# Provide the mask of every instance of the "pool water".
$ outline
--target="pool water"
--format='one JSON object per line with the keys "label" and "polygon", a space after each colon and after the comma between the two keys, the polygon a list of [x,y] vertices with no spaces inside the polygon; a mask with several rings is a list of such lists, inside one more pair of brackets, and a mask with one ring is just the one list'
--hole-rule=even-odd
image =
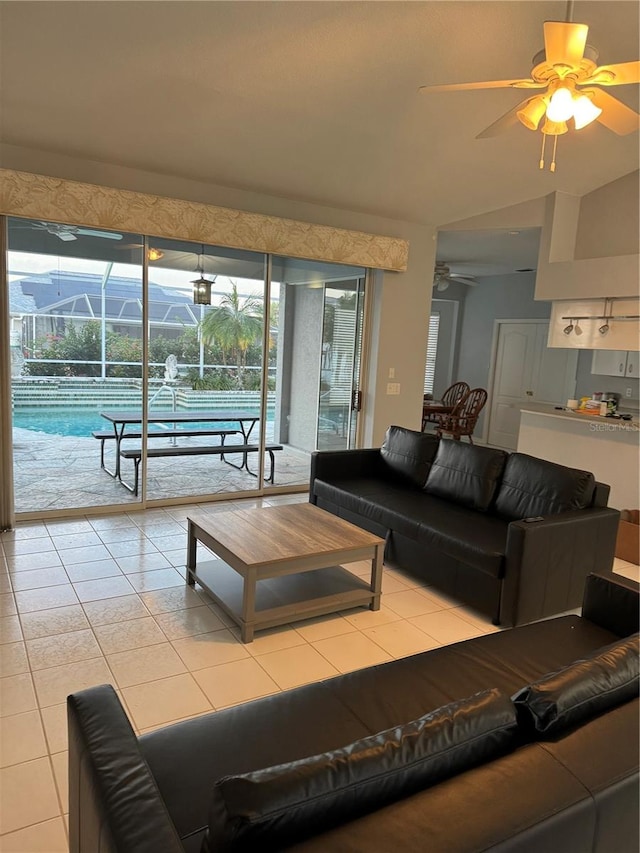
{"label": "pool water", "polygon": [[[91,437],[92,431],[112,429],[111,423],[100,416],[99,410],[69,410],[13,411],[13,426],[24,429],[53,435],[87,437]],[[223,429],[237,429],[237,422],[220,422],[216,427]],[[211,427],[211,422],[191,422],[184,427]],[[273,417],[270,413],[269,420]]]}
{"label": "pool water", "polygon": [[42,432],[53,435],[90,437],[92,431],[105,429],[109,427],[108,422],[100,416],[99,411],[93,410],[69,410],[13,411],[13,426],[37,432]]}

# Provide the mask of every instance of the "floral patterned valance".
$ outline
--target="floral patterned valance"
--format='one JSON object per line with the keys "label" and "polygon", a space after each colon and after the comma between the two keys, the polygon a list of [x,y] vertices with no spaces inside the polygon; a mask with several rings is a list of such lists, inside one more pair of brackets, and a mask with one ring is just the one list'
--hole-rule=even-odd
{"label": "floral patterned valance", "polygon": [[10,170],[0,169],[0,213],[4,214],[142,234],[150,236],[180,239],[232,248],[402,272],[407,268],[408,242],[402,239],[308,223],[199,203]]}

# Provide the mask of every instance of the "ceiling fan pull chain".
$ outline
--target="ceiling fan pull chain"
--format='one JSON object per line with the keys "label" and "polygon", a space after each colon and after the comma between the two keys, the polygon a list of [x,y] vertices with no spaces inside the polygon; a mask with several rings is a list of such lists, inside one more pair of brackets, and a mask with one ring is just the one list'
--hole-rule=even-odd
{"label": "ceiling fan pull chain", "polygon": [[542,132],[542,145],[541,158],[539,164],[540,171],[544,169],[544,156],[546,141],[546,134]]}
{"label": "ceiling fan pull chain", "polygon": [[552,156],[552,161],[550,165],[550,171],[555,173],[556,167],[556,152],[558,137],[556,134],[554,137],[553,153]]}

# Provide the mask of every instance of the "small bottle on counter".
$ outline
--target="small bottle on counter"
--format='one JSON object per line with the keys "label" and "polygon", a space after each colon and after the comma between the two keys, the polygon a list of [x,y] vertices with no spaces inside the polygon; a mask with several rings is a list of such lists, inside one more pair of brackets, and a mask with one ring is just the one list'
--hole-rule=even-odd
{"label": "small bottle on counter", "polygon": [[607,416],[608,410],[608,406],[607,402],[601,402],[600,405],[599,415],[603,417]]}

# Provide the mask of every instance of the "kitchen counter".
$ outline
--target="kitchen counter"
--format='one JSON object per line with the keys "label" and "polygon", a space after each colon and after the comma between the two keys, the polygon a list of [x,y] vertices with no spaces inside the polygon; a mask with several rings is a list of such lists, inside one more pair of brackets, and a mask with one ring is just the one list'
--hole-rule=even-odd
{"label": "kitchen counter", "polygon": [[517,451],[572,467],[593,472],[597,480],[611,485],[609,505],[619,509],[639,508],[640,420],[636,417],[627,421],[593,415],[582,414],[568,410],[557,410],[550,406],[529,405],[521,413]]}
{"label": "kitchen counter", "polygon": [[615,418],[604,417],[594,413],[585,413],[575,410],[565,409],[559,409],[549,406],[530,404],[521,411],[536,414],[542,414],[551,417],[567,418],[571,420],[584,422],[616,424],[624,424],[631,425],[633,429],[640,429],[640,417],[629,412],[632,416],[631,420],[626,421],[621,419]]}

